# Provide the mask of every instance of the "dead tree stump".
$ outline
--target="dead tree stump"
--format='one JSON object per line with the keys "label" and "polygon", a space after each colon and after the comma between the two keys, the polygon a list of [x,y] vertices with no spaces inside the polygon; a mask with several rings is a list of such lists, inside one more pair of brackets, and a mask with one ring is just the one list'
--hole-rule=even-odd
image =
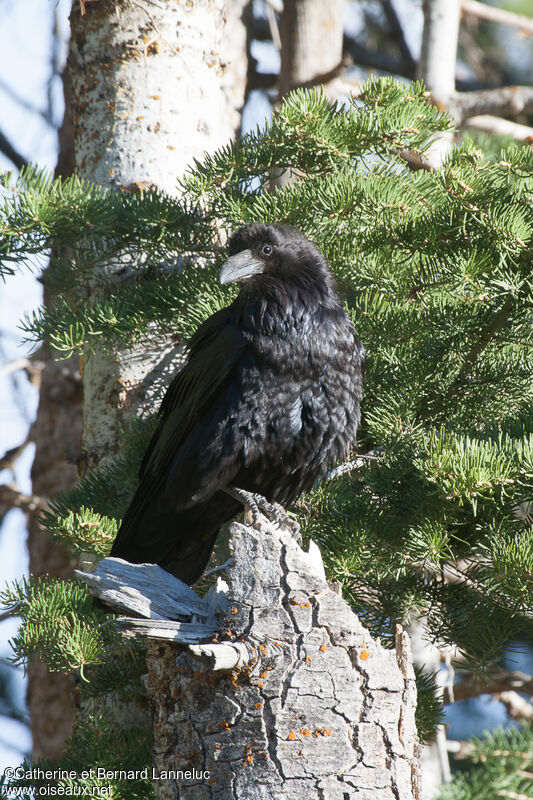
{"label": "dead tree stump", "polygon": [[342,598],[329,589],[316,546],[305,554],[287,530],[278,530],[265,520],[258,529],[235,522],[230,531],[234,562],[229,571],[228,605],[219,627],[219,644],[194,646],[161,643],[151,645],[147,689],[153,712],[154,779],[156,800],[346,800],[415,800],[418,796],[418,745],[414,719],[416,692],[408,636],[399,628],[395,650],[386,650],[370,636]]}

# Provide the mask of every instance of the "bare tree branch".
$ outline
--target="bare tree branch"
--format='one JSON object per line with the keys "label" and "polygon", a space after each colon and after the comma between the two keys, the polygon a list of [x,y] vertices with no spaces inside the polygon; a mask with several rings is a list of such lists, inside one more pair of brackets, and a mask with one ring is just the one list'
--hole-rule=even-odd
{"label": "bare tree branch", "polygon": [[526,699],[522,697],[516,691],[505,691],[496,695],[495,698],[504,704],[508,713],[511,718],[519,720],[523,722],[533,722],[533,704]]}
{"label": "bare tree branch", "polygon": [[267,91],[277,87],[278,75],[277,73],[266,73],[255,71],[251,72],[248,82],[248,91],[256,90]]}
{"label": "bare tree branch", "polygon": [[275,9],[272,3],[267,1],[266,6],[268,23],[270,28],[271,38],[277,50],[280,51],[281,49],[281,44],[280,33],[278,23],[275,14]]}
{"label": "bare tree branch", "polygon": [[501,329],[514,308],[514,300],[508,296],[501,308],[487,327],[481,334],[468,353],[465,358],[462,366],[454,382],[454,386],[466,378],[478,357],[486,348],[500,329]]}
{"label": "bare tree branch", "polygon": [[383,10],[389,26],[391,36],[393,37],[399,48],[402,56],[402,62],[410,72],[415,73],[417,64],[411,53],[410,49],[406,41],[402,25],[391,0],[383,0]]}
{"label": "bare tree branch", "polygon": [[0,513],[3,509],[4,512],[13,508],[19,508],[26,512],[32,512],[43,509],[47,505],[47,501],[43,498],[26,494],[20,491],[15,484],[5,485],[0,485]]}
{"label": "bare tree branch", "polygon": [[0,152],[4,154],[15,166],[19,170],[28,164],[28,162],[13,146],[2,132],[0,130]]}
{"label": "bare tree branch", "polygon": [[412,60],[399,60],[391,56],[385,52],[376,52],[368,49],[351,37],[344,35],[343,42],[343,52],[350,55],[354,62],[359,65],[414,79],[415,75],[416,65]]}
{"label": "bare tree branch", "polygon": [[359,455],[354,460],[350,461],[344,462],[329,471],[321,482],[328,482],[350,472],[357,471],[361,469],[369,461],[378,459],[383,453],[383,448],[375,448],[367,453]]}
{"label": "bare tree branch", "polygon": [[503,136],[512,136],[515,140],[522,141],[529,141],[533,146],[533,128],[505,119],[491,115],[477,115],[469,118],[465,120],[464,126]]}
{"label": "bare tree branch", "polygon": [[480,114],[491,114],[504,117],[517,115],[523,113],[529,114],[533,113],[533,86],[508,86],[494,89],[456,93],[449,99],[449,108],[459,125],[468,118]]}
{"label": "bare tree branch", "polygon": [[483,678],[472,675],[467,676],[453,685],[453,702],[451,697],[449,687],[444,687],[443,700],[444,705],[486,694],[500,694],[506,692],[519,692],[533,696],[533,676],[519,671],[499,670]]}
{"label": "bare tree branch", "polygon": [[50,127],[54,127],[54,124],[48,112],[37,107],[14,91],[10,85],[1,79],[0,80],[0,91],[4,92],[7,95],[22,108],[29,112],[42,118]]}
{"label": "bare tree branch", "polygon": [[0,377],[6,376],[15,372],[24,370],[27,374],[31,381],[38,381],[39,378],[44,367],[44,361],[34,361],[28,358],[20,358],[9,361],[0,368]]}
{"label": "bare tree branch", "polygon": [[461,7],[461,11],[466,14],[489,21],[519,28],[523,34],[533,35],[533,18],[511,12],[482,3],[475,0],[462,0]]}
{"label": "bare tree branch", "polygon": [[27,446],[31,441],[31,437],[30,432],[24,441],[18,445],[9,449],[2,455],[0,455],[0,469],[7,469],[13,471],[14,466],[19,457],[21,456]]}
{"label": "bare tree branch", "polygon": [[530,800],[531,795],[527,795],[522,793],[515,792],[510,790],[503,789],[499,789],[497,793],[497,797],[509,798],[509,800]]}

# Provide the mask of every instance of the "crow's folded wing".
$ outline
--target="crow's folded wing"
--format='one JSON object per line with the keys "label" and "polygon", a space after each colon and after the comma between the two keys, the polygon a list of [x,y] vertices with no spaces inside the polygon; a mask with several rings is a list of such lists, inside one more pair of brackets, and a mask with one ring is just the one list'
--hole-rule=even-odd
{"label": "crow's folded wing", "polygon": [[[209,484],[217,481],[225,466],[218,462],[216,449],[209,446],[217,420],[223,419],[227,412],[228,397],[234,397],[238,365],[246,348],[246,342],[239,329],[232,306],[218,312],[201,325],[190,342],[188,360],[168,388],[160,409],[160,420],[141,464],[139,485],[127,511],[114,544],[112,554],[135,561],[146,559],[144,551],[149,543],[154,553],[165,553],[180,537],[192,535],[185,531],[179,532],[180,522],[179,511],[196,506],[195,491],[199,488],[205,493],[212,493],[217,487]],[[232,450],[230,459],[234,466],[228,464],[227,452],[224,460],[234,476],[238,468],[239,453]],[[203,504],[200,516],[206,515]]]}
{"label": "crow's folded wing", "polygon": [[166,481],[172,465],[192,431],[202,425],[208,426],[223,389],[232,378],[236,367],[244,352],[246,344],[235,318],[235,310],[230,306],[218,312],[203,323],[190,341],[188,358],[184,366],[171,383],[165,395],[159,412],[161,418],[143,459],[140,469],[141,482],[145,478],[160,485]]}

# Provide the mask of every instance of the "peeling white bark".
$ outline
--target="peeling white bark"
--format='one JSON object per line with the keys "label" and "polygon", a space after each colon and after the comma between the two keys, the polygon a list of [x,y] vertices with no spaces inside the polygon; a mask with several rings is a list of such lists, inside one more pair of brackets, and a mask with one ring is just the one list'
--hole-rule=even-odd
{"label": "peeling white bark", "polygon": [[101,560],[93,572],[75,571],[77,578],[87,584],[89,591],[109,606],[122,611],[126,611],[146,619],[155,620],[185,620],[197,617],[205,621],[214,615],[208,600],[200,598],[190,587],[155,564],[132,564],[122,559],[109,557]]}

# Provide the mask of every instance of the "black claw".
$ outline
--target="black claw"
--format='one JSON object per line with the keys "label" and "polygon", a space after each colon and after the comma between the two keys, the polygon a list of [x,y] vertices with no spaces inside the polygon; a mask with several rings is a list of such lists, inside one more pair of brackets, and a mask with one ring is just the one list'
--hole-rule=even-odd
{"label": "black claw", "polygon": [[254,525],[258,522],[261,512],[272,522],[289,531],[300,546],[302,541],[299,524],[287,514],[285,510],[279,503],[271,502],[259,494],[231,486],[224,489],[226,493],[238,500],[251,512],[252,522]]}

